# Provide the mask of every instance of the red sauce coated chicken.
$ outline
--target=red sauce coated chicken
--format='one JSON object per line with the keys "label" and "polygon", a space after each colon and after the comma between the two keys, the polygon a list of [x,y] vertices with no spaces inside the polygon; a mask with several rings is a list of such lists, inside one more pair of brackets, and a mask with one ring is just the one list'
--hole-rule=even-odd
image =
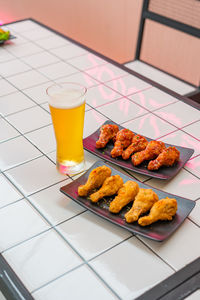
{"label": "red sauce coated chicken", "polygon": [[96,141],[96,148],[104,148],[110,140],[115,139],[116,135],[119,130],[118,126],[116,125],[110,124],[106,124],[106,125],[101,126],[99,139],[100,140]]}
{"label": "red sauce coated chicken", "polygon": [[123,152],[123,149],[127,148],[131,143],[134,135],[134,133],[128,129],[123,129],[119,131],[116,136],[116,140],[114,146],[114,147],[111,152],[111,156],[115,158],[116,157],[121,156]]}

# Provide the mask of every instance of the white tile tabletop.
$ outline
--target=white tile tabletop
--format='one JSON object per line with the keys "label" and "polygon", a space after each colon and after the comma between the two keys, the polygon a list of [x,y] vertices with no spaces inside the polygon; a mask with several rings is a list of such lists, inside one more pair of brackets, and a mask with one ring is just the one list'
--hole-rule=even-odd
{"label": "white tile tabletop", "polygon": [[[16,38],[0,47],[0,251],[24,285],[36,300],[77,299],[133,300],[198,257],[200,252],[200,244],[198,238],[200,230],[200,115],[198,110],[152,84],[133,75],[129,71],[90,51],[31,20],[24,20],[6,26]],[[56,166],[56,145],[46,89],[53,84],[61,82],[75,82],[87,87],[84,129],[84,138],[96,131],[105,121],[110,119],[139,134],[168,143],[194,149],[194,154],[181,171],[171,180],[160,180],[132,172],[128,172],[134,178],[158,189],[195,201],[196,205],[184,222],[170,238],[160,243],[137,236],[95,215],[59,191],[61,187],[80,177],[83,173],[71,177],[58,173]],[[173,81],[168,75],[154,72],[151,67],[139,66],[136,61],[132,69],[140,70],[143,75],[148,74],[154,80],[169,87],[182,95],[194,88],[178,80]],[[99,158],[84,149],[85,170],[89,169]],[[128,173],[119,167],[122,172]]]}

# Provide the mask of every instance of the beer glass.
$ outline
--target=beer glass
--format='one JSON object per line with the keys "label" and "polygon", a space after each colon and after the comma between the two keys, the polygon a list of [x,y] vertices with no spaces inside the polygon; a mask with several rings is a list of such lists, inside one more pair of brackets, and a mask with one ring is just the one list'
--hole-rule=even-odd
{"label": "beer glass", "polygon": [[84,121],[85,107],[85,98],[87,89],[79,84],[68,82],[70,83],[58,83],[52,85],[47,89],[47,93],[49,96],[49,105],[53,124],[56,141],[57,145],[57,160],[56,164],[58,169],[60,173],[65,174],[73,175],[79,173],[84,170],[83,134]]}

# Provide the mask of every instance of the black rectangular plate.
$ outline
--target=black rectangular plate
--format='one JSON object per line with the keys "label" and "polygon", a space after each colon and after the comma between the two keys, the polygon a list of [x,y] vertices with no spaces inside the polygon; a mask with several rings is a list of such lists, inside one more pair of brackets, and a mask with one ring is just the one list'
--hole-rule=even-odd
{"label": "black rectangular plate", "polygon": [[[195,205],[194,201],[170,194],[157,189],[153,188],[134,179],[130,176],[123,173],[101,160],[93,165],[87,172],[80,177],[69,184],[61,187],[60,191],[87,209],[121,227],[126,229],[135,234],[137,234],[156,241],[162,241],[168,238],[182,223],[189,214]],[[123,178],[124,183],[128,180],[132,180],[138,183],[141,188],[150,188],[157,193],[159,199],[165,198],[167,197],[176,199],[178,204],[178,209],[176,214],[172,221],[159,221],[155,223],[145,227],[140,226],[136,222],[132,224],[125,223],[124,215],[129,207],[129,210],[133,204],[128,205],[121,210],[119,214],[114,214],[109,212],[109,206],[107,202],[101,199],[97,204],[92,202],[85,197],[78,196],[78,187],[86,183],[90,172],[94,169],[103,165],[109,166],[112,171],[112,175],[118,174]]]}
{"label": "black rectangular plate", "polygon": [[[99,157],[112,163],[124,168],[141,174],[160,179],[169,179],[175,176],[190,158],[195,151],[192,149],[165,143],[166,147],[175,146],[180,152],[180,158],[178,163],[171,167],[162,167],[156,171],[149,171],[147,168],[148,161],[147,161],[136,167],[132,165],[131,159],[123,160],[121,157],[117,158],[112,158],[110,154],[113,147],[113,142],[109,142],[105,148],[101,149],[96,149],[96,141],[98,140],[100,133],[100,128],[89,136],[83,140],[83,145],[85,149]],[[107,121],[102,125],[109,124],[115,124],[119,126],[119,130],[125,128],[117,124],[112,121]],[[149,141],[153,140],[147,137],[146,137],[146,138]]]}

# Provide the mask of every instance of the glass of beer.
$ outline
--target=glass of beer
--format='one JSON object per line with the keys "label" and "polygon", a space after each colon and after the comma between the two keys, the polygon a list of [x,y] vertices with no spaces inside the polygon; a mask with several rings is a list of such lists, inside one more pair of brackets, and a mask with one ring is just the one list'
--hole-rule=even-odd
{"label": "glass of beer", "polygon": [[85,112],[85,98],[87,89],[79,84],[68,82],[70,83],[57,83],[52,85],[47,89],[47,93],[49,96],[49,105],[53,124],[56,141],[57,145],[57,160],[56,164],[58,169],[60,173],[65,174],[72,175],[77,174],[84,170],[84,162],[83,139],[84,116]]}

